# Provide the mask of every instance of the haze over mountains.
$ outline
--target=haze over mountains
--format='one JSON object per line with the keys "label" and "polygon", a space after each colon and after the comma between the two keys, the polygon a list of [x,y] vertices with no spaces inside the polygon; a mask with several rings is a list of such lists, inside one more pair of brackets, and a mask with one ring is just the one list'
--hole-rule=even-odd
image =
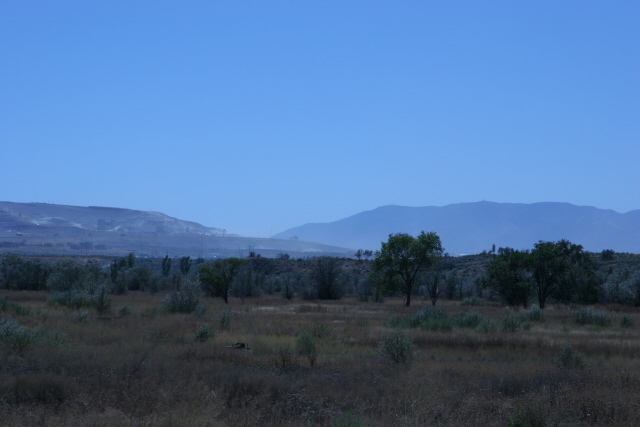
{"label": "haze over mountains", "polygon": [[70,255],[120,255],[132,252],[139,256],[161,257],[168,254],[172,257],[187,256],[208,258],[236,256],[247,256],[252,251],[263,256],[276,256],[280,253],[287,253],[293,257],[325,255],[350,256],[353,250],[321,244],[286,239],[241,237],[220,228],[206,227],[200,224],[171,217],[161,213],[106,207],[87,207],[34,203],[0,202],[0,251],[6,250],[18,253]]}
{"label": "haze over mountains", "polygon": [[551,202],[524,204],[485,202],[476,202],[447,205],[443,207],[408,207],[391,205],[364,212],[330,223],[310,223],[278,233],[273,237],[285,239],[295,236],[301,240],[346,247],[378,250],[382,241],[387,240],[389,234],[401,232],[417,235],[421,231],[435,231],[440,237],[445,250],[452,254],[472,254],[491,249],[493,243],[498,247],[510,247],[518,249],[530,249],[538,241],[556,241],[564,238],[581,245],[587,250],[597,252],[607,249],[612,249],[618,252],[640,253],[640,210],[634,210],[623,214],[593,207]]}
{"label": "haze over mountains", "polygon": [[351,256],[357,248],[378,250],[391,233],[405,232],[416,236],[421,230],[438,232],[446,251],[453,255],[478,253],[496,246],[530,250],[537,241],[556,241],[564,238],[584,246],[586,250],[597,252],[607,249],[623,252],[640,253],[640,209],[622,214],[611,210],[553,202],[526,204],[483,202],[455,204],[442,207],[420,207],[384,206],[329,223],[312,223],[289,229],[268,239],[236,236],[224,230],[170,217],[161,213],[103,207],[85,207],[32,203],[0,202],[0,246],[15,252],[76,254],[81,253],[115,255],[132,251],[141,256],[188,255],[209,258],[221,256],[246,256],[252,251],[265,256],[275,256],[279,253],[288,253],[293,257],[326,255]]}

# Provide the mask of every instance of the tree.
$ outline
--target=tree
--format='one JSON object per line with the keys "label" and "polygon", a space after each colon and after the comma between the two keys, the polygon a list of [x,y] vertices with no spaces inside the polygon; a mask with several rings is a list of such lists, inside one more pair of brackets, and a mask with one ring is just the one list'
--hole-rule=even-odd
{"label": "tree", "polygon": [[529,300],[533,291],[531,277],[527,270],[529,253],[526,251],[520,251],[509,248],[499,248],[498,254],[490,263],[487,269],[485,276],[479,279],[478,283],[482,289],[489,289],[499,296],[506,304],[513,306],[522,304],[526,308],[529,304]]}
{"label": "tree", "polygon": [[131,269],[132,268],[135,266],[136,260],[134,253],[130,252],[132,253],[129,253],[126,259],[127,268]]}
{"label": "tree", "polygon": [[357,261],[360,261],[363,255],[363,251],[364,250],[360,249],[359,250],[355,252],[354,256],[359,260]]}
{"label": "tree", "polygon": [[185,256],[180,259],[180,270],[183,275],[187,275],[188,274],[191,267],[191,260],[189,256]]}
{"label": "tree", "polygon": [[229,291],[238,272],[245,262],[243,259],[235,258],[226,258],[228,259],[218,260],[199,265],[198,274],[199,279],[204,289],[210,296],[217,297],[222,297],[227,304]]}
{"label": "tree", "polygon": [[409,306],[413,289],[418,273],[436,264],[443,252],[439,236],[433,232],[426,233],[422,231],[417,239],[406,233],[390,234],[387,242],[383,242],[380,251],[376,251],[372,267],[372,271],[377,280],[377,286],[385,292],[390,293],[401,291],[406,295],[405,305]]}
{"label": "tree", "polygon": [[528,267],[532,274],[535,290],[537,295],[540,309],[544,308],[545,303],[547,298],[554,294],[558,295],[566,291],[566,287],[570,285],[571,276],[578,274],[578,270],[582,268],[587,268],[589,261],[588,256],[583,250],[581,245],[573,244],[564,239],[557,242],[545,242],[541,241],[535,244],[528,258]]}
{"label": "tree", "polygon": [[332,257],[317,257],[312,267],[311,278],[315,286],[316,295],[318,299],[325,300],[336,300],[341,298],[344,294],[344,289],[347,278],[342,272],[337,259]]}
{"label": "tree", "polygon": [[169,275],[171,268],[172,259],[167,256],[169,255],[166,255],[162,261],[162,275],[166,277]]}

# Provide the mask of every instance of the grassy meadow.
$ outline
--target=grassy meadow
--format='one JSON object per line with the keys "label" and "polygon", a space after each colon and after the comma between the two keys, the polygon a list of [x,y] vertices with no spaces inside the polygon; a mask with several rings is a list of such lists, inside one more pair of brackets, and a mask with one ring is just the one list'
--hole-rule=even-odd
{"label": "grassy meadow", "polygon": [[[247,300],[231,299],[228,307],[219,299],[205,298],[206,312],[196,314],[170,314],[161,310],[163,294],[133,293],[115,296],[109,311],[100,315],[94,310],[76,310],[47,303],[48,292],[8,292],[0,311],[0,424],[10,426],[511,426],[637,426],[640,418],[640,312],[634,308],[618,306],[583,308],[550,305],[543,312],[509,309],[496,303],[465,304],[459,301],[439,300],[434,313],[429,302],[417,299],[407,308],[400,299],[365,303],[349,298],[319,303],[269,296]],[[249,349],[228,348],[238,342],[246,343]]]}

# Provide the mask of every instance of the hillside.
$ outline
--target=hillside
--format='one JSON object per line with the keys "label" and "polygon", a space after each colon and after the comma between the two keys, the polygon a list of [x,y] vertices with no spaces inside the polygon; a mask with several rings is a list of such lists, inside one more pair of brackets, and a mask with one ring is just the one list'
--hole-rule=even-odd
{"label": "hillside", "polygon": [[471,254],[490,249],[493,243],[498,247],[510,247],[527,250],[540,240],[555,241],[563,238],[582,245],[589,251],[601,251],[608,248],[620,252],[640,253],[640,209],[623,214],[593,207],[551,202],[528,204],[520,204],[485,202],[451,204],[443,207],[419,207],[385,206],[330,223],[311,223],[287,230],[273,237],[286,239],[296,235],[301,240],[317,242],[351,248],[379,249],[381,241],[386,241],[389,234],[401,232],[417,235],[421,230],[438,232],[445,250],[452,254]]}
{"label": "hillside", "polygon": [[353,251],[342,248],[296,240],[289,240],[240,237],[219,228],[206,227],[200,224],[171,217],[161,213],[108,207],[87,207],[31,203],[0,202],[0,250],[29,254],[84,255],[121,255],[132,251],[139,256],[201,256],[205,258],[232,256],[246,256],[252,251],[265,256],[275,256],[282,252],[295,257],[324,255],[348,256]]}

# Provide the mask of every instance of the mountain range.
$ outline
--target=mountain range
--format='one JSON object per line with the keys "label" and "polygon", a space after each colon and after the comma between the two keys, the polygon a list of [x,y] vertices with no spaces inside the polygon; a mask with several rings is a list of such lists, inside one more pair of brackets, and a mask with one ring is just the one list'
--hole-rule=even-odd
{"label": "mountain range", "polygon": [[171,217],[161,213],[117,208],[92,206],[88,207],[35,203],[0,202],[0,251],[7,250],[11,252],[44,255],[101,255],[118,256],[131,252],[139,256],[159,257],[168,255],[172,257],[187,256],[209,258],[235,256],[248,256],[252,251],[263,256],[274,257],[282,252],[294,257],[315,256],[321,255],[350,256],[353,250],[317,243],[312,243],[291,239],[241,237],[220,228],[206,227],[200,224]]}
{"label": "mountain range", "polygon": [[311,223],[289,229],[273,237],[284,239],[294,238],[350,248],[380,249],[382,241],[386,241],[391,233],[408,233],[415,236],[422,231],[434,231],[440,236],[444,250],[454,255],[478,253],[495,247],[509,247],[519,249],[529,249],[539,241],[554,241],[565,239],[583,246],[586,250],[596,252],[609,248],[619,252],[640,253],[640,209],[623,213],[586,206],[578,206],[567,203],[548,202],[527,204],[483,202],[453,204],[442,207],[410,207],[390,205],[367,211],[331,223]]}

